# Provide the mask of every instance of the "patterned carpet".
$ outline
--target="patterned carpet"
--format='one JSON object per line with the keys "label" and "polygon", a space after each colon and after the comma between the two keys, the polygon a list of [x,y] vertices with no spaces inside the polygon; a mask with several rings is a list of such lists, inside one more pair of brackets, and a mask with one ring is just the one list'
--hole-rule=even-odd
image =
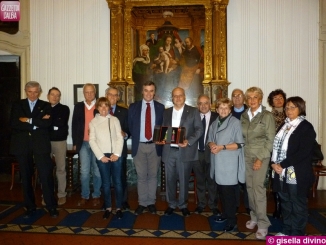
{"label": "patterned carpet", "polygon": [[[155,215],[146,212],[139,216],[134,215],[133,211],[125,211],[122,219],[120,220],[113,215],[107,220],[102,220],[103,211],[96,209],[75,209],[59,208],[59,218],[51,218],[45,209],[37,209],[35,215],[28,219],[22,218],[25,211],[21,204],[16,204],[0,202],[0,231],[7,231],[37,233],[70,234],[97,235],[101,236],[148,237],[171,238],[202,239],[235,239],[256,240],[254,233],[246,231],[239,231],[228,233],[222,231],[224,224],[214,223],[214,217],[211,213],[193,214],[185,219],[179,211],[170,216],[164,216],[164,212],[160,211]],[[308,235],[326,235],[326,209],[322,210],[310,210],[309,221],[308,225],[313,232]],[[269,229],[269,234],[272,235],[282,230],[281,220],[270,218],[272,225]],[[242,213],[237,214],[238,223],[247,221],[249,215]]]}

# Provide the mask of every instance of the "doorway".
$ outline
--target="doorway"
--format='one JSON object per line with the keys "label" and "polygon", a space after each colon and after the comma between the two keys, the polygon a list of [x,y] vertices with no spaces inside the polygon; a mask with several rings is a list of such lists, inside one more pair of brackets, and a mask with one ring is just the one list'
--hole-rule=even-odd
{"label": "doorway", "polygon": [[0,114],[2,118],[2,124],[0,128],[0,173],[8,172],[10,168],[10,164],[13,158],[13,157],[9,155],[9,150],[11,130],[10,125],[10,115],[11,109],[13,102],[18,100],[21,98],[21,94],[20,89],[21,89],[20,80],[20,57],[16,55],[0,55],[0,104],[1,102],[0,110]]}

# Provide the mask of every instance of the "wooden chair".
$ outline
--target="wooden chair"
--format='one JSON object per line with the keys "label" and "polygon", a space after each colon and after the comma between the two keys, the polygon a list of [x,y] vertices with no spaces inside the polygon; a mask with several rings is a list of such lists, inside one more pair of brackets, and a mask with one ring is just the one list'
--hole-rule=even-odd
{"label": "wooden chair", "polygon": [[315,176],[315,180],[312,188],[313,197],[315,197],[318,185],[319,179],[319,177],[326,176],[326,166],[322,165],[322,161],[320,161],[315,165],[313,165],[313,172]]}
{"label": "wooden chair", "polygon": [[[11,185],[10,190],[14,189],[13,188],[15,178],[15,174],[16,172],[20,172],[19,166],[18,162],[12,162],[11,165],[11,174],[12,172],[11,181]],[[36,183],[36,171],[35,169],[35,173],[33,177],[32,178],[32,184],[34,188],[35,191]]]}

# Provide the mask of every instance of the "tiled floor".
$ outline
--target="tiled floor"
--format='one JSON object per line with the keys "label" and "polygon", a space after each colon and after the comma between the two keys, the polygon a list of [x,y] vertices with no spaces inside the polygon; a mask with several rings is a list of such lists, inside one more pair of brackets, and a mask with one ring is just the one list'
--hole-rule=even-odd
{"label": "tiled floor", "polygon": [[[176,244],[180,245],[185,244],[189,245],[198,244],[217,244],[216,240],[179,239],[138,238],[130,237],[118,237],[72,235],[52,234],[20,233],[0,232],[0,244],[6,245],[9,244],[67,244],[71,245],[76,244],[88,244],[88,245],[104,243],[117,244],[127,244],[138,245],[142,244],[146,245],[153,244],[172,245]],[[9,191],[10,183],[6,181],[7,182],[0,182],[0,201],[21,202],[22,200],[22,193],[20,183],[15,183],[13,190]],[[318,191],[315,199],[311,197],[309,201],[309,206],[312,208],[326,208],[326,191]],[[265,244],[265,241],[222,240],[218,240],[218,244],[222,245],[227,244]],[[137,192],[135,187],[131,187],[129,193],[129,202],[133,211],[137,206]],[[67,203],[63,205],[66,208],[77,208],[77,201],[80,196],[80,193],[76,193],[67,199]],[[164,196],[160,196],[158,189],[157,204],[157,210],[164,210],[167,208],[167,204],[164,199]],[[143,228],[146,224],[150,229],[152,215],[146,215],[143,219],[139,219],[139,226]],[[273,199],[272,195],[268,195],[268,212],[273,212]],[[193,195],[190,195],[189,206],[190,211],[193,211],[196,207]],[[38,196],[37,205],[41,207],[41,191],[39,185],[36,190],[36,195]],[[245,225],[245,220],[243,218],[239,218],[239,230],[246,230]],[[191,229],[196,229],[198,221],[195,217],[189,217],[194,220],[194,224],[187,222]],[[308,226],[306,231],[309,233],[315,233],[315,228]],[[90,201],[85,208],[93,208]],[[244,207],[240,207],[240,212],[245,212]]]}

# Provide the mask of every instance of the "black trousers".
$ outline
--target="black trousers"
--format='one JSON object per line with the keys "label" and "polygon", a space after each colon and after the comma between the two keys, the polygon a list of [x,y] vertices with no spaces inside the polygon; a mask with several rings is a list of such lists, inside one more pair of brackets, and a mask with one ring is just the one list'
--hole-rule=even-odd
{"label": "black trousers", "polygon": [[307,193],[300,193],[300,191],[297,192],[297,185],[292,184],[288,184],[288,193],[278,192],[281,199],[282,210],[283,224],[283,233],[287,235],[294,236],[305,236],[305,231],[306,225],[308,220]]}
{"label": "black trousers", "polygon": [[[193,169],[196,179],[196,190],[198,198],[198,207],[205,208],[207,203],[211,210],[218,207],[218,198],[217,185],[215,181],[215,180],[210,177],[210,163],[205,161],[205,153],[203,152],[198,152],[199,160],[194,162]],[[208,200],[206,200],[206,189],[208,193]]]}
{"label": "black trousers", "polygon": [[243,199],[244,205],[246,209],[249,208],[249,202],[248,197],[247,188],[245,183],[240,183],[240,181],[238,185],[235,185],[236,191],[236,199],[237,207],[240,207],[240,194],[242,188],[243,191]]}
{"label": "black trousers", "polygon": [[56,208],[57,204],[56,200],[54,196],[54,185],[53,170],[54,166],[50,157],[50,153],[46,154],[38,154],[30,150],[27,154],[15,155],[19,165],[22,181],[23,192],[24,200],[24,206],[28,209],[32,209],[36,208],[34,190],[32,184],[32,178],[34,174],[34,162],[37,169],[41,184],[42,184],[43,197],[46,204],[46,208],[49,209]]}
{"label": "black trousers", "polygon": [[231,225],[233,226],[237,224],[236,209],[236,192],[239,187],[237,186],[239,185],[218,185],[218,189],[222,206],[222,213],[223,217],[227,219],[227,225]]}

